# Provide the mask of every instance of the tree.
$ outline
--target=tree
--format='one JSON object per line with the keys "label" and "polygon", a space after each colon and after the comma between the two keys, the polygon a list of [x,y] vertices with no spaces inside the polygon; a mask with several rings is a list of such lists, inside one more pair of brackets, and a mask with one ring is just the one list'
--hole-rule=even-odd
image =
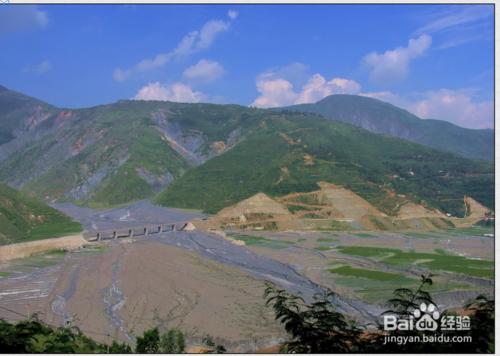
{"label": "tree", "polygon": [[36,314],[30,318],[13,324],[0,319],[0,351],[8,353],[88,353],[105,352],[105,345],[98,343],[86,336],[77,327],[62,327],[54,328],[40,321]]}
{"label": "tree", "polygon": [[265,292],[266,304],[274,309],[277,320],[284,324],[285,329],[292,338],[282,346],[282,351],[294,353],[334,353],[355,352],[359,350],[359,339],[362,330],[352,322],[347,320],[344,315],[336,311],[333,305],[335,294],[331,291],[315,295],[313,303],[309,305],[300,297],[292,295],[285,291],[277,289],[269,283]]}
{"label": "tree", "polygon": [[152,328],[144,332],[142,337],[137,337],[136,346],[136,353],[158,353],[160,346],[160,336],[159,332],[157,328]]}
{"label": "tree", "polygon": [[[336,311],[332,303],[335,294],[330,291],[315,296],[314,301],[310,304],[306,304],[302,298],[295,296],[268,284],[265,294],[266,304],[273,308],[277,319],[283,324],[290,337],[282,346],[281,352],[300,353],[340,353],[355,352],[378,353],[452,353],[462,352],[477,353],[494,352],[494,301],[481,295],[459,312],[470,317],[471,321],[471,330],[439,330],[439,333],[449,337],[456,336],[472,336],[472,342],[458,344],[451,342],[411,342],[403,344],[386,342],[386,337],[408,336],[422,340],[424,331],[412,330],[398,330],[386,331],[380,323],[376,329],[368,330],[365,326],[356,324],[348,320],[340,313]],[[381,315],[390,313],[395,314],[402,319],[409,319],[414,316],[413,311],[419,308],[421,303],[435,304],[432,297],[425,287],[433,285],[432,275],[422,276],[417,289],[401,288],[397,289],[393,292],[394,296],[387,303],[390,309]],[[446,310],[441,314],[450,315],[454,313],[450,310]]]}
{"label": "tree", "polygon": [[131,347],[127,344],[123,343],[119,343],[115,341],[113,341],[111,345],[106,349],[106,353],[113,354],[128,354],[132,353],[132,351]]}
{"label": "tree", "polygon": [[421,281],[417,289],[413,290],[408,288],[400,288],[393,291],[394,298],[389,299],[387,303],[390,308],[382,314],[396,314],[400,318],[408,319],[412,314],[414,309],[418,309],[421,303],[434,304],[434,302],[429,292],[425,290],[425,287],[433,284],[432,278],[433,274],[426,275],[421,275]]}
{"label": "tree", "polygon": [[495,353],[495,345],[494,341],[495,335],[495,326],[494,322],[495,314],[495,305],[494,300],[489,299],[483,295],[480,295],[473,301],[467,304],[466,309],[472,316],[472,320],[470,334],[472,337],[473,343],[470,348],[469,352],[484,353]]}
{"label": "tree", "polygon": [[161,336],[160,344],[160,348],[162,353],[183,353],[185,350],[185,341],[184,334],[180,330],[176,329],[171,329],[166,333]]}

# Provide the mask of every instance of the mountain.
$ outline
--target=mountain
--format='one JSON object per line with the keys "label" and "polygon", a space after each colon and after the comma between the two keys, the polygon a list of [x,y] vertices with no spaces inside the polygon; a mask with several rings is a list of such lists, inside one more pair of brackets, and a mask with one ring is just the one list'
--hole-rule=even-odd
{"label": "mountain", "polygon": [[457,154],[469,158],[493,161],[494,157],[494,131],[490,129],[468,129],[457,126],[446,121],[426,119],[422,119],[407,111],[382,101],[368,97],[353,95],[331,95],[314,104],[303,104],[286,107],[281,109],[294,111],[315,113],[323,116],[328,119],[348,123],[363,128],[372,132],[401,138],[433,148]]}
{"label": "mountain", "polygon": [[1,94],[2,102],[9,104],[1,108],[0,125],[9,135],[0,146],[0,181],[49,203],[69,201],[88,206],[103,207],[151,198],[164,205],[202,209],[208,212],[214,212],[260,192],[276,197],[295,192],[310,192],[318,189],[318,182],[333,183],[351,190],[388,215],[395,214],[401,204],[410,201],[456,215],[464,213],[464,194],[489,207],[493,207],[493,165],[488,162],[471,160],[396,138],[375,134],[354,126],[328,120],[318,114],[257,109],[234,105],[192,104],[152,101],[137,101],[123,100],[112,104],[80,109],[57,108],[4,88]]}
{"label": "mountain", "polygon": [[[54,112],[55,108],[48,104],[34,98],[10,90],[0,85],[0,118],[1,122],[0,129],[0,145],[4,144],[12,140],[22,132],[25,131],[27,132]],[[2,157],[1,152],[0,157]]]}
{"label": "mountain", "polygon": [[130,201],[152,197],[189,169],[202,163],[233,146],[254,116],[262,115],[263,111],[253,110],[234,105],[186,104],[164,102],[126,101],[84,109],[62,109],[46,106],[39,101],[5,89],[1,92],[3,101],[13,103],[1,108],[0,127],[14,126],[0,148],[0,179],[12,186],[34,194],[47,201],[74,201],[99,207],[124,203]]}
{"label": "mountain", "polygon": [[201,209],[211,213],[261,192],[273,197],[283,196],[294,192],[311,192],[319,189],[318,182],[322,181],[336,184],[354,192],[386,214],[393,216],[397,214],[399,207],[409,201],[458,216],[464,215],[464,195],[470,196],[488,207],[493,208],[494,174],[493,164],[482,161],[476,161],[433,149],[401,139],[375,134],[360,128],[304,113],[282,111],[267,114],[244,139],[232,149],[187,172],[156,197],[156,201],[162,205]]}
{"label": "mountain", "polygon": [[40,201],[17,191],[9,187],[4,184],[0,183],[0,245],[5,244],[59,236],[80,232],[82,229],[80,224],[71,220],[72,219]]}

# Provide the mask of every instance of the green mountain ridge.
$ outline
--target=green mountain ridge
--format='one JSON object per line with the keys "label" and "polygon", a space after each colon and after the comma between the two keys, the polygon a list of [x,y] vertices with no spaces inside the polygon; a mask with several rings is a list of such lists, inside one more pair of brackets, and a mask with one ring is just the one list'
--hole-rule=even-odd
{"label": "green mountain ridge", "polygon": [[[200,164],[236,144],[240,134],[261,111],[245,109],[235,105],[187,104],[164,102],[122,100],[116,103],[84,109],[56,109],[28,129],[22,119],[15,130],[17,136],[0,146],[0,179],[12,186],[35,195],[49,202],[68,201],[99,207],[103,207],[152,197],[192,167]],[[30,112],[36,111],[39,103],[34,100]],[[24,120],[31,120],[29,109]],[[21,94],[12,92],[12,96],[16,97]],[[0,115],[0,125],[4,119]]]}
{"label": "green mountain ridge", "polygon": [[492,161],[494,157],[494,132],[490,129],[469,129],[463,128],[446,121],[429,119],[422,119],[407,111],[385,102],[376,99],[363,96],[338,94],[327,97],[314,104],[303,104],[280,108],[275,110],[285,110],[316,113],[334,121],[339,121],[361,127],[372,132],[401,138],[433,148],[457,154],[469,158]]}
{"label": "green mountain ridge", "polygon": [[0,127],[8,121],[10,138],[0,146],[0,181],[50,203],[68,201],[95,207],[106,207],[143,199],[153,199],[164,205],[201,209],[211,213],[261,191],[273,196],[316,190],[319,180],[346,186],[385,212],[392,213],[403,199],[410,200],[457,215],[463,214],[463,196],[468,195],[489,207],[493,207],[493,166],[490,162],[472,160],[400,139],[374,133],[345,123],[328,120],[318,114],[258,109],[232,105],[174,103],[161,101],[140,101],[122,100],[112,104],[80,109],[59,109],[2,88],[0,95],[5,102],[11,95],[13,103],[22,103],[20,109],[14,104],[0,109]]}
{"label": "green mountain ridge", "polygon": [[493,166],[487,162],[475,161],[432,149],[401,139],[378,135],[350,125],[331,121],[318,117],[313,120],[310,114],[278,112],[263,119],[255,130],[233,149],[189,171],[155,198],[160,205],[202,209],[210,214],[260,192],[276,197],[295,192],[305,192],[318,190],[317,182],[324,181],[341,185],[353,191],[387,214],[394,215],[402,202],[408,200],[458,216],[464,215],[463,195],[471,196],[488,207],[493,208]]}

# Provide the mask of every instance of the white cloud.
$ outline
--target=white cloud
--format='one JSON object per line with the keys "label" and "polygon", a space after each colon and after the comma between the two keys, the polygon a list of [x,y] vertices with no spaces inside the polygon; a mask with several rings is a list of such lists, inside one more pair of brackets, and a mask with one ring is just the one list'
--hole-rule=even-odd
{"label": "white cloud", "polygon": [[370,53],[363,58],[363,63],[370,69],[370,78],[375,82],[382,84],[388,84],[403,80],[407,76],[411,60],[421,56],[428,50],[432,42],[432,38],[428,35],[424,34],[414,39],[410,39],[407,47],[399,47],[395,49],[387,51],[381,54],[374,52]]}
{"label": "white cloud", "polygon": [[494,8],[492,5],[473,5],[469,6],[459,5],[438,13],[434,12],[433,15],[433,19],[415,31],[415,34],[433,33],[450,29],[455,27],[478,22],[492,16]]}
{"label": "white cloud", "polygon": [[194,52],[210,47],[214,41],[217,35],[221,32],[227,31],[229,29],[230,23],[229,21],[214,20],[206,23],[199,32],[197,37],[193,43],[191,51]]}
{"label": "white cloud", "polygon": [[432,118],[446,120],[450,121],[460,126],[471,128],[484,128],[493,127],[494,107],[493,102],[489,101],[474,101],[471,95],[465,91],[457,91],[446,89],[439,89],[441,90],[426,92],[425,98],[413,104],[413,112],[423,118]]}
{"label": "white cloud", "polygon": [[432,34],[437,41],[435,48],[441,50],[459,46],[470,42],[483,41],[492,41],[494,29],[493,22],[494,9],[493,4],[476,5],[459,5],[442,7],[442,10],[435,10],[423,16],[425,23],[414,32],[414,35],[427,34]]}
{"label": "white cloud", "polygon": [[410,98],[401,96],[389,91],[369,93],[360,93],[363,95],[379,99],[388,102],[405,109],[424,119],[436,119],[448,121],[460,126],[474,129],[483,128],[489,128],[493,127],[494,117],[494,106],[492,101],[476,101],[470,91],[463,90],[439,89],[428,91],[414,95]]}
{"label": "white cloud", "polygon": [[360,84],[355,81],[343,78],[334,78],[327,82],[324,77],[319,74],[315,74],[310,79],[303,87],[295,103],[309,103],[318,101],[329,95],[336,94],[349,94],[358,93],[361,88]]}
{"label": "white cloud", "polygon": [[52,68],[50,61],[46,60],[40,63],[33,65],[28,66],[23,69],[23,72],[29,73],[33,73],[41,75],[46,73],[50,71]]}
{"label": "white cloud", "polygon": [[141,88],[133,99],[136,100],[145,100],[149,101],[153,100],[191,103],[195,103],[208,100],[207,96],[201,92],[194,90],[189,86],[185,84],[177,82],[170,85],[163,85],[158,82],[152,82]]}
{"label": "white cloud", "polygon": [[205,59],[201,59],[200,61],[184,70],[183,75],[186,79],[198,82],[210,82],[215,80],[221,77],[224,73],[224,69],[222,65],[215,61]]}
{"label": "white cloud", "polygon": [[253,101],[252,106],[263,107],[275,107],[289,105],[295,103],[298,94],[293,91],[293,85],[285,79],[279,78],[274,79],[272,78],[259,78],[256,83],[260,96]]}
{"label": "white cloud", "polygon": [[320,74],[315,74],[309,77],[308,81],[303,85],[299,91],[295,90],[293,84],[288,79],[283,77],[275,72],[267,72],[258,76],[256,83],[257,89],[260,94],[251,105],[259,107],[274,107],[305,103],[309,103],[318,101],[329,95],[336,94],[349,94],[358,93],[362,87],[355,81],[343,78],[333,78],[328,81]]}
{"label": "white cloud", "polygon": [[8,5],[0,7],[0,37],[9,33],[29,30],[43,28],[47,26],[49,22],[47,13],[45,11],[39,10],[37,6],[31,5]]}
{"label": "white cloud", "polygon": [[113,80],[120,82],[124,81],[134,74],[148,71],[162,67],[175,58],[185,57],[210,47],[213,43],[219,34],[228,30],[232,22],[237,16],[237,12],[231,10],[227,13],[229,18],[227,21],[219,20],[210,20],[203,25],[200,30],[196,30],[191,32],[182,38],[176,48],[166,53],[161,53],[150,59],[143,59],[131,68],[127,69],[116,68],[113,72]]}
{"label": "white cloud", "polygon": [[234,10],[229,10],[228,13],[228,17],[232,20],[236,19],[238,16],[238,12]]}
{"label": "white cloud", "polygon": [[398,95],[389,91],[380,91],[378,92],[363,92],[358,95],[360,95],[369,97],[377,99],[386,102],[390,103],[394,105],[402,108],[406,108],[409,106],[409,102]]}

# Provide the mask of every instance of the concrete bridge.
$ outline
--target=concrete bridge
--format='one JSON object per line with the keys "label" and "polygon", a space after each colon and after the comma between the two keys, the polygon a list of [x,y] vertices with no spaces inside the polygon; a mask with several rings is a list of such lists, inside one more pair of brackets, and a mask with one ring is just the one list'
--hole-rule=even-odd
{"label": "concrete bridge", "polygon": [[147,225],[136,227],[120,228],[108,230],[87,231],[83,233],[83,237],[88,241],[98,241],[116,239],[129,237],[127,238],[142,236],[147,237],[147,236],[161,233],[166,232],[179,231],[183,231],[189,223],[183,222],[181,223],[158,224],[154,225]]}

